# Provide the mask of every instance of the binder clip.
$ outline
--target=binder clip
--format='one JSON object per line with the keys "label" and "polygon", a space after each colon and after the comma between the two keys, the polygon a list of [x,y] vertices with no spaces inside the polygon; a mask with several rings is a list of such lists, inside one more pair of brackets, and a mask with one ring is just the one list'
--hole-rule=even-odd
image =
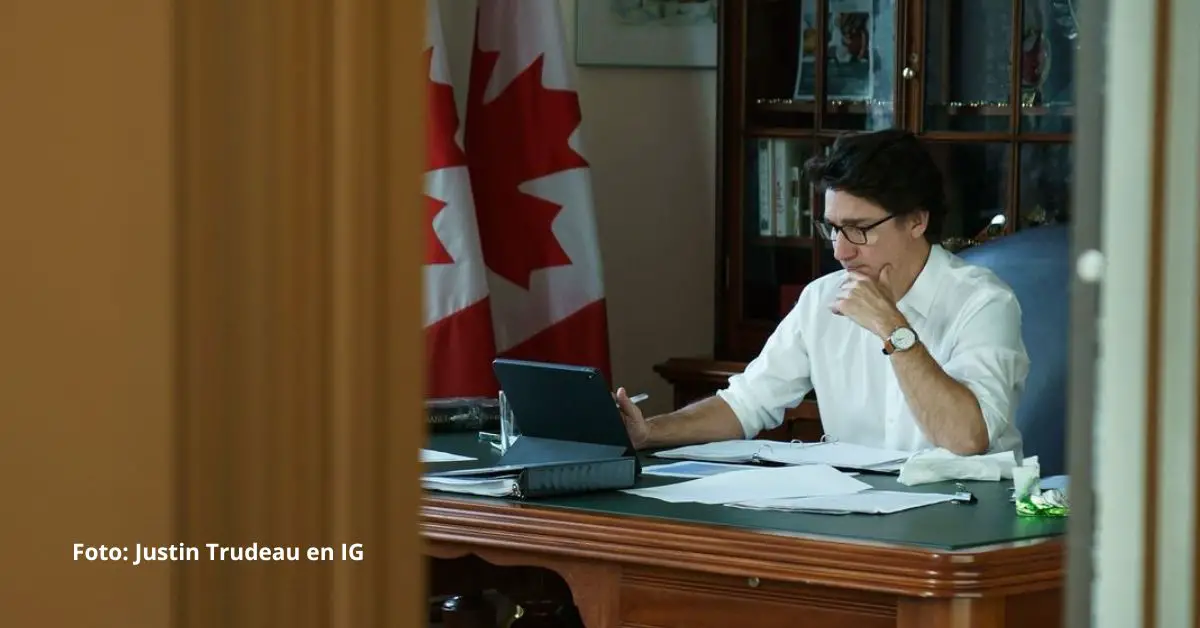
{"label": "binder clip", "polygon": [[968,490],[964,484],[960,483],[955,483],[955,492],[951,501],[957,504],[972,504],[977,503],[976,497]]}

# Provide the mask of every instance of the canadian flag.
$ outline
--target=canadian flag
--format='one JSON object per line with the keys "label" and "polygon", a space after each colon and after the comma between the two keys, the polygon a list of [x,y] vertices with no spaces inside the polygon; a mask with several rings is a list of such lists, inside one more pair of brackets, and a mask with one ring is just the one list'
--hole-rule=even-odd
{"label": "canadian flag", "polygon": [[581,110],[567,53],[559,0],[479,0],[466,111],[465,144],[475,196],[483,254],[489,273],[494,328],[500,356],[594,366],[611,381],[605,297],[593,206],[589,165],[580,145]]}
{"label": "canadian flag", "polygon": [[445,52],[438,0],[428,0],[425,57],[428,67],[426,129],[427,168],[424,183],[425,209],[429,224],[424,269],[424,319],[426,334],[427,396],[431,398],[463,396],[495,396],[498,388],[491,366],[495,351],[487,282],[471,190],[466,157],[457,137],[459,121]]}

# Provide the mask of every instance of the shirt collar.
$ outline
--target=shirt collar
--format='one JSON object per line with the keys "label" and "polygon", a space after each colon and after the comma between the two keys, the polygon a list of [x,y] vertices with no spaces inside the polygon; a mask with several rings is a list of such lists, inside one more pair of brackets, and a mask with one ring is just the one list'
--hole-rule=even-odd
{"label": "shirt collar", "polygon": [[933,244],[924,266],[907,293],[898,301],[897,306],[901,308],[911,309],[923,317],[928,317],[942,273],[948,262],[948,253],[939,244]]}

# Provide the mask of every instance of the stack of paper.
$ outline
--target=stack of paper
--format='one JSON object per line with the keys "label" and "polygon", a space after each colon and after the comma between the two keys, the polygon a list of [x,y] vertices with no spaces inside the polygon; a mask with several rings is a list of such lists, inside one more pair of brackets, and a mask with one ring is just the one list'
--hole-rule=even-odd
{"label": "stack of paper", "polygon": [[757,456],[767,441],[753,440],[730,440],[680,447],[655,453],[655,457],[716,462],[742,463],[758,461]]}
{"label": "stack of paper", "polygon": [[829,465],[814,464],[800,466],[759,468],[722,473],[669,485],[625,490],[626,493],[673,503],[688,502],[719,505],[756,500],[845,495],[853,494],[870,489],[870,485],[835,469]]}
{"label": "stack of paper", "polygon": [[873,448],[855,444],[838,442],[794,443],[769,443],[760,456],[765,461],[792,465],[815,464],[827,464],[835,467],[868,470],[880,470],[897,469],[911,455],[904,451]]}
{"label": "stack of paper", "polygon": [[819,496],[810,497],[758,500],[751,500],[729,504],[736,507],[764,510],[782,510],[794,512],[807,512],[825,514],[890,514],[920,507],[949,502],[955,499],[953,495],[943,494],[877,490],[873,489],[847,495]]}
{"label": "stack of paper", "polygon": [[422,487],[427,490],[439,491],[495,497],[504,497],[515,496],[519,494],[517,475],[508,476],[476,477],[422,476]]}
{"label": "stack of paper", "polygon": [[468,461],[475,460],[475,458],[444,452],[422,448],[420,451],[420,462],[424,463],[445,462]]}
{"label": "stack of paper", "polygon": [[677,448],[656,453],[655,456],[662,458],[741,463],[750,462],[768,462],[790,465],[828,465],[836,468],[875,471],[898,471],[901,464],[910,457],[908,452],[875,448],[835,441],[810,443],[751,440],[731,440]]}

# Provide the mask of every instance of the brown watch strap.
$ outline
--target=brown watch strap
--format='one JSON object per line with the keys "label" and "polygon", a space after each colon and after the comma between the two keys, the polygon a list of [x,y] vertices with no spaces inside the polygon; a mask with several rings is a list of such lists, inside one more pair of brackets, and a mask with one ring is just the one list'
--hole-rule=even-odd
{"label": "brown watch strap", "polygon": [[889,336],[889,338],[884,339],[884,342],[882,352],[885,355],[891,355],[896,350],[894,345]]}

